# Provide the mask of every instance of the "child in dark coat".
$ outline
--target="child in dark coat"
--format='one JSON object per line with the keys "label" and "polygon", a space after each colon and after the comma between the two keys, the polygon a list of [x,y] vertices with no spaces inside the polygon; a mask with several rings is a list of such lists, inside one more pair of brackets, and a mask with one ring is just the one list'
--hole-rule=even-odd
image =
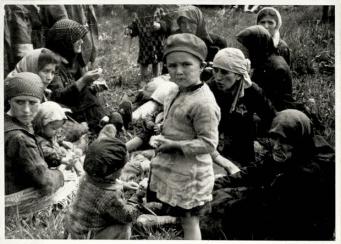
{"label": "child in dark coat", "polygon": [[108,125],[103,128],[98,137],[89,147],[84,163],[84,169],[86,174],[80,183],[77,195],[66,218],[65,225],[65,234],[74,239],[83,239],[87,238],[96,239],[129,239],[131,234],[131,223],[137,216],[138,210],[132,205],[128,205],[123,196],[123,186],[115,180],[119,178],[122,168],[126,162],[127,151],[123,142],[115,138],[116,130],[107,130],[107,127],[113,125]]}

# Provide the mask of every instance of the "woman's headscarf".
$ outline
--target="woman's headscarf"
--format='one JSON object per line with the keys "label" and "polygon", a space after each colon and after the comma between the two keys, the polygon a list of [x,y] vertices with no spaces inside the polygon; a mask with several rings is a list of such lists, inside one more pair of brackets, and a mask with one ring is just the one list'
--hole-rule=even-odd
{"label": "woman's headscarf", "polygon": [[51,50],[57,53],[63,57],[66,58],[69,63],[72,63],[73,59],[78,54],[75,54],[73,48],[73,44],[84,37],[89,30],[84,26],[75,21],[68,19],[62,19],[57,21],[48,32],[47,35],[46,47]]}
{"label": "woman's headscarf", "polygon": [[272,37],[274,44],[275,47],[277,47],[279,43],[280,39],[280,34],[279,30],[282,24],[282,19],[280,14],[277,9],[276,9],[272,7],[264,7],[258,12],[257,19],[257,25],[265,16],[269,16],[275,20],[276,22],[275,32]]}
{"label": "woman's headscarf", "polygon": [[[35,49],[30,52],[21,59],[17,64],[14,70],[9,74],[8,73],[8,77],[12,77],[14,74],[24,72],[29,72],[33,73],[38,74],[39,70],[39,59],[42,53],[45,54],[55,55],[53,52],[48,49],[44,48],[39,48],[41,49]],[[56,60],[60,58],[62,58],[56,56]]]}
{"label": "woman's headscarf", "polygon": [[274,53],[275,49],[273,41],[271,35],[267,29],[260,25],[254,25],[243,30],[236,35],[237,40],[245,47],[248,49],[249,55],[251,62],[252,66],[256,66],[262,63],[270,54]]}
{"label": "woman's headscarf", "polygon": [[33,127],[35,131],[35,133],[40,134],[48,123],[55,121],[65,121],[67,118],[65,114],[65,109],[62,108],[58,103],[50,101],[48,101],[41,104],[37,114],[35,117],[33,121]]}
{"label": "woman's headscarf", "polygon": [[183,6],[178,9],[177,18],[178,25],[180,17],[183,17],[197,24],[197,28],[196,35],[202,39],[211,43],[213,42],[207,30],[206,23],[203,15],[201,11],[198,7],[192,6]]}
{"label": "woman's headscarf", "polygon": [[230,109],[233,111],[237,101],[239,97],[244,97],[244,89],[251,87],[252,83],[249,75],[250,69],[250,60],[246,59],[242,51],[236,48],[225,48],[217,52],[214,58],[213,63],[213,67],[219,68],[225,70],[241,75],[242,79],[240,86],[233,103]]}
{"label": "woman's headscarf", "polygon": [[310,119],[302,112],[294,109],[287,109],[279,112],[273,120],[270,131],[269,130],[270,135],[275,134],[279,135],[283,138],[285,138],[288,143],[293,146],[296,153],[295,157],[297,158],[298,156],[309,157],[309,155],[312,155],[312,151],[314,147],[313,136],[312,124]]}

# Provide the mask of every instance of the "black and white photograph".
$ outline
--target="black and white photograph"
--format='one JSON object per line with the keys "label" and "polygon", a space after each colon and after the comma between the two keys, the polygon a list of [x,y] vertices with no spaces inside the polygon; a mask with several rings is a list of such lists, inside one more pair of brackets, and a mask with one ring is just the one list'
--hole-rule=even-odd
{"label": "black and white photograph", "polygon": [[199,240],[240,241],[340,241],[337,174],[336,157],[336,117],[339,77],[340,37],[337,1],[325,1],[311,5],[299,1],[283,4],[279,1],[237,5],[238,1],[212,2],[128,3],[120,2],[6,1],[1,4],[2,60],[3,106],[2,167],[3,213],[2,239],[48,240]]}

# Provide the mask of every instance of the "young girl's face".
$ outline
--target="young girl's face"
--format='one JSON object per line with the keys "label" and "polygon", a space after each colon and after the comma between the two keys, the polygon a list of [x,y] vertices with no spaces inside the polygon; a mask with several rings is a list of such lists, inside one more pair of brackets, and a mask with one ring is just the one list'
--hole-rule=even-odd
{"label": "young girl's face", "polygon": [[46,64],[38,73],[38,74],[42,80],[44,85],[45,90],[49,84],[50,84],[54,77],[56,68],[56,64]]}
{"label": "young girl's face", "polygon": [[233,72],[226,70],[214,67],[213,69],[213,73],[216,83],[217,87],[220,91],[225,92],[232,88],[234,84],[235,84],[237,80],[240,80],[240,75],[237,74]]}
{"label": "young girl's face", "polygon": [[77,40],[73,45],[73,49],[74,53],[81,53],[82,49],[81,49],[83,42],[83,40],[81,39]]}
{"label": "young girl's face", "polygon": [[30,96],[18,96],[14,97],[9,100],[10,108],[11,115],[24,125],[28,125],[31,124],[38,111],[40,103],[40,99]]}
{"label": "young girl's face", "polygon": [[176,83],[180,88],[183,88],[200,83],[201,65],[201,61],[197,58],[191,54],[186,52],[172,52],[166,56],[166,60],[168,71],[172,81]]}
{"label": "young girl's face", "polygon": [[52,138],[57,135],[58,132],[61,127],[63,126],[64,122],[65,121],[59,120],[58,121],[54,121],[47,124],[44,129],[43,133],[46,138]]}
{"label": "young girl's face", "polygon": [[270,33],[272,37],[274,35],[277,23],[276,23],[275,19],[270,16],[266,16],[264,17],[260,20],[258,24],[263,25],[261,26],[265,27]]}
{"label": "young girl's face", "polygon": [[196,34],[197,30],[197,24],[193,22],[186,18],[182,17],[180,17],[178,22],[181,33],[187,33]]}

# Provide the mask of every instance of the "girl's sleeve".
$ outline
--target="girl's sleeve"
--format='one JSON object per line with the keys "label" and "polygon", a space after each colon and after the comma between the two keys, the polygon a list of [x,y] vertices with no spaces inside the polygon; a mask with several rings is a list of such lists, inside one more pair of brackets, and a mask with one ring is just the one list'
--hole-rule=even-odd
{"label": "girl's sleeve", "polygon": [[39,152],[38,146],[34,140],[26,137],[22,135],[17,135],[7,144],[8,148],[15,148],[15,150],[8,150],[9,156],[19,158],[16,162],[21,169],[31,180],[31,181],[36,187],[41,189],[45,194],[49,194],[56,191],[59,187],[63,186],[64,182],[63,174],[59,170],[55,170],[49,169],[47,164],[41,156]]}
{"label": "girl's sleeve", "polygon": [[196,139],[190,140],[180,141],[179,143],[182,150],[185,155],[191,155],[211,153],[215,150],[218,144],[218,126],[220,118],[220,110],[217,106],[208,104],[205,106],[201,105],[194,107],[190,114],[191,119],[192,117],[192,122],[196,135]]}

